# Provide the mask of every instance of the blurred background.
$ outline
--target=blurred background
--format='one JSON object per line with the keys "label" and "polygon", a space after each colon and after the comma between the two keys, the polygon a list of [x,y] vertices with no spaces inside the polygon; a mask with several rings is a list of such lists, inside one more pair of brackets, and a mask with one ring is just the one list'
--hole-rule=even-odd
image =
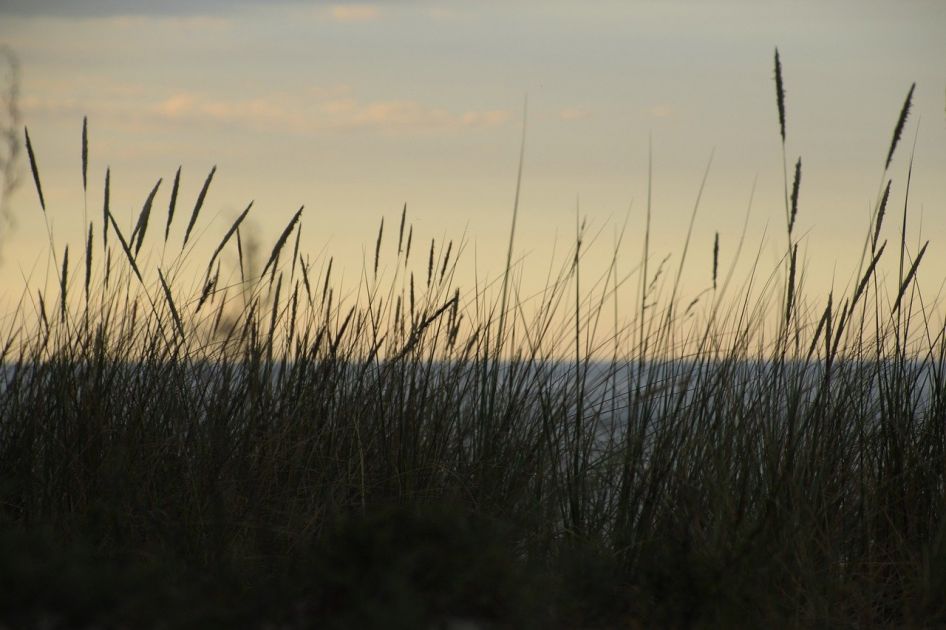
{"label": "blurred background", "polygon": [[[946,249],[946,3],[933,0],[763,3],[736,0],[600,2],[377,2],[373,3],[96,0],[86,1],[0,0],[0,41],[6,48],[5,91],[19,68],[17,139],[28,124],[57,248],[83,246],[83,205],[99,234],[105,169],[111,167],[112,212],[129,230],[154,182],[163,177],[154,207],[162,226],[175,170],[182,165],[179,205],[169,248],[178,246],[197,193],[212,165],[218,168],[195,233],[208,253],[249,200],[256,200],[247,229],[267,252],[295,210],[304,203],[302,250],[334,259],[348,283],[358,283],[365,259],[370,266],[381,217],[392,240],[405,202],[423,258],[431,240],[467,239],[459,283],[502,273],[514,195],[524,100],[528,94],[527,132],[516,254],[524,257],[521,280],[524,294],[543,285],[551,255],[561,259],[574,240],[576,207],[589,224],[588,269],[604,273],[618,228],[628,219],[620,266],[629,274],[640,259],[648,185],[648,143],[653,145],[651,244],[655,261],[681,249],[703,173],[713,154],[685,273],[691,295],[709,286],[713,237],[720,233],[720,266],[729,265],[757,181],[747,236],[746,266],[765,238],[760,264],[766,276],[785,252],[783,170],[773,76],[773,49],[780,49],[787,94],[787,158],[790,166],[801,155],[803,166],[798,222],[808,290],[822,299],[832,285],[846,287],[855,273],[897,117],[912,82],[918,83],[911,115],[891,168],[893,209],[883,237],[898,240],[909,158],[916,137],[908,242],[933,239],[919,281],[933,294],[941,287]],[[6,308],[19,299],[25,282],[44,284],[49,276],[46,230],[23,150],[18,157],[19,186],[5,199],[0,270],[0,295]],[[82,118],[89,119],[89,189],[83,200],[80,146]],[[381,270],[397,250],[391,239],[382,246]],[[161,229],[150,233],[157,263]],[[627,300],[632,303],[636,282],[628,283]]]}

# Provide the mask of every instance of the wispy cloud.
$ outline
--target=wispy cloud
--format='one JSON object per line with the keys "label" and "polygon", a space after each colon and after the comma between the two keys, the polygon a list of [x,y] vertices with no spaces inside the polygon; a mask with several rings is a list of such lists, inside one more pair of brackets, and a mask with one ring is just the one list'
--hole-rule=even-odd
{"label": "wispy cloud", "polygon": [[386,133],[421,133],[494,127],[504,125],[510,118],[510,112],[504,109],[456,109],[412,99],[394,98],[365,98],[357,94],[352,86],[342,83],[300,85],[289,90],[263,92],[249,96],[188,88],[169,90],[143,82],[118,81],[96,74],[82,74],[63,79],[37,78],[33,85],[36,91],[21,98],[21,108],[27,120],[81,116],[86,115],[128,128],[161,127],[167,124],[229,125],[273,133],[315,134],[366,129]]}
{"label": "wispy cloud", "polygon": [[257,0],[87,0],[80,1],[74,0],[3,0],[0,4],[0,14],[9,14],[27,16],[48,16],[82,18],[94,18],[110,16],[185,16],[230,14],[236,9],[246,9],[267,5],[283,5],[288,6],[305,4],[312,0],[276,0],[264,3]]}
{"label": "wispy cloud", "polygon": [[163,115],[171,118],[186,114],[193,110],[196,101],[192,95],[184,93],[178,93],[166,99],[157,105],[155,109]]}
{"label": "wispy cloud", "polygon": [[448,21],[454,21],[468,18],[468,13],[464,12],[461,8],[455,5],[448,6],[440,5],[428,7],[426,13],[428,17],[435,20]]}
{"label": "wispy cloud", "polygon": [[675,111],[673,107],[668,104],[657,104],[650,107],[648,110],[649,115],[655,118],[670,118],[675,115]]}
{"label": "wispy cloud", "polygon": [[388,100],[362,101],[350,95],[349,89],[325,90],[326,98],[314,101],[300,98],[292,94],[279,94],[250,99],[219,99],[186,92],[173,94],[153,106],[152,111],[159,116],[180,121],[211,122],[245,125],[267,130],[300,133],[312,133],[361,129],[373,129],[386,132],[419,132],[496,126],[504,124],[509,118],[509,112],[502,110],[477,110],[457,112],[411,100]]}
{"label": "wispy cloud", "polygon": [[381,12],[376,6],[367,4],[341,4],[331,6],[331,16],[335,21],[344,22],[358,22],[376,20],[381,16]]}
{"label": "wispy cloud", "polygon": [[588,109],[576,107],[567,107],[559,111],[559,118],[564,121],[575,121],[585,119],[590,117],[591,113]]}
{"label": "wispy cloud", "polygon": [[252,97],[231,97],[185,89],[165,93],[141,84],[110,83],[94,77],[85,77],[80,81],[46,85],[42,97],[26,96],[20,102],[27,121],[40,117],[62,118],[88,115],[128,129],[165,128],[167,124],[226,125],[272,133],[308,134],[339,133],[363,130],[392,134],[451,132],[501,126],[510,119],[510,112],[503,109],[487,109],[455,110],[410,99],[365,99],[357,97],[349,85],[310,86],[291,91],[269,93]]}
{"label": "wispy cloud", "polygon": [[118,15],[108,15],[100,17],[103,27],[110,29],[144,29],[158,25],[165,25],[178,30],[186,31],[219,32],[231,29],[234,24],[234,18],[222,15],[184,14],[159,15],[155,16],[136,14],[120,14]]}
{"label": "wispy cloud", "polygon": [[251,123],[265,126],[273,124],[278,126],[293,122],[293,115],[274,100],[262,98],[234,100],[220,100],[204,98],[194,94],[185,92],[175,94],[154,106],[153,111],[162,116],[171,119],[204,119],[230,123]]}

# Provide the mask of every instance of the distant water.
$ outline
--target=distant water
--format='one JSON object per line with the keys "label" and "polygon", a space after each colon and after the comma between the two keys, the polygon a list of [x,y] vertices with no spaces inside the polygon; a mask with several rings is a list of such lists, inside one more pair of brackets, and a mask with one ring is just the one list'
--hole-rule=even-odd
{"label": "distant water", "polygon": [[[786,361],[781,364],[759,360],[717,361],[698,360],[654,360],[646,362],[594,361],[578,363],[572,361],[520,362],[499,362],[497,378],[500,383],[521,385],[541,384],[547,392],[559,390],[564,405],[574,405],[575,393],[581,388],[584,411],[605,415],[618,414],[635,398],[674,399],[675,404],[689,404],[698,396],[736,389],[748,396],[753,396],[778,387],[813,395],[826,384],[826,373],[824,361]],[[901,363],[868,361],[837,361],[831,366],[830,387],[855,387],[862,405],[878,404],[896,371],[900,370],[904,376],[902,381],[910,384],[909,399],[921,409],[928,405],[936,388],[942,388],[942,362],[913,360]],[[224,376],[234,379],[243,378],[241,365],[204,362],[193,362],[187,367],[195,386],[205,386]],[[17,365],[9,362],[0,366],[0,395],[6,392],[18,372],[20,379],[50,378],[49,365],[31,364]],[[471,370],[482,370],[483,364],[435,362],[422,365],[432,379],[463,377],[478,378]],[[352,363],[338,363],[337,368],[350,377],[361,374],[368,378],[377,378],[377,370],[387,370],[386,363],[368,365]],[[294,363],[277,361],[271,364],[270,378],[274,387],[292,376]],[[124,367],[130,377],[141,370],[155,370],[155,376],[160,376],[161,365],[129,363]]]}

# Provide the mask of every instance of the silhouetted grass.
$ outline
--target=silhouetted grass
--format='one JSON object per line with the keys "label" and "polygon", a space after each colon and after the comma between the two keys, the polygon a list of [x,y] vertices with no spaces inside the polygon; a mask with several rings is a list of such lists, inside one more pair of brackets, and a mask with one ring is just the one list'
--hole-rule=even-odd
{"label": "silhouetted grass", "polygon": [[[714,238],[711,297],[697,316],[678,288],[686,246],[676,275],[668,286],[663,263],[649,276],[649,226],[639,275],[641,306],[607,335],[597,325],[618,288],[619,239],[605,277],[594,282],[580,274],[590,240],[579,223],[573,250],[535,298],[519,295],[513,256],[515,212],[503,277],[468,290],[453,283],[462,244],[429,248],[426,283],[414,281],[413,230],[403,211],[392,260],[382,228],[354,298],[333,289],[330,259],[320,269],[294,245],[291,262],[279,258],[303,211],[292,216],[260,272],[245,256],[244,211],[225,233],[201,276],[191,282],[186,249],[216,169],[207,176],[185,231],[181,253],[159,268],[139,258],[155,191],[127,240],[104,200],[101,251],[88,231],[83,301],[71,294],[67,252],[58,279],[60,317],[48,318],[49,296],[29,293],[0,336],[0,621],[20,627],[146,626],[435,627],[460,618],[507,627],[936,625],[946,623],[946,370],[943,333],[931,323],[937,305],[922,302],[915,279],[926,245],[911,260],[894,285],[886,288],[876,271],[887,241],[878,244],[889,184],[866,235],[872,258],[851,292],[826,295],[824,310],[804,300],[794,223],[798,210],[799,160],[788,213],[785,274],[768,278],[755,265],[742,288],[765,287],[754,299],[728,294],[732,270],[716,290],[719,238]],[[239,256],[238,279],[221,275],[219,256],[235,234]],[[777,101],[784,156],[785,107],[780,62],[776,54]],[[167,242],[181,172],[177,172],[164,237]],[[888,166],[909,107],[909,96],[896,128]],[[26,139],[34,180],[40,186],[33,147]],[[121,248],[107,245],[109,222]],[[87,165],[87,134],[83,126],[83,175]]]}

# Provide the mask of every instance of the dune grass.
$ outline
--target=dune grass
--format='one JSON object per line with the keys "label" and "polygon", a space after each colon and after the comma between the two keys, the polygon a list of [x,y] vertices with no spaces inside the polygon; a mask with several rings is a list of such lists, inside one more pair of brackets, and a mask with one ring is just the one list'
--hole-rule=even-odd
{"label": "dune grass", "polygon": [[[216,168],[206,177],[176,256],[167,257],[181,171],[176,174],[163,235],[148,232],[157,182],[130,232],[110,212],[107,174],[101,225],[89,224],[83,257],[50,251],[58,279],[54,292],[27,293],[0,333],[0,621],[18,627],[145,626],[432,627],[458,617],[502,627],[926,626],[946,623],[946,341],[915,281],[927,245],[914,254],[906,242],[907,200],[898,247],[881,239],[891,189],[886,175],[909,113],[912,87],[895,128],[858,276],[848,292],[804,299],[796,233],[802,161],[785,181],[786,254],[771,276],[756,264],[738,289],[719,264],[719,234],[713,240],[712,288],[698,317],[683,317],[694,305],[679,289],[690,232],[672,279],[649,250],[650,202],[639,263],[629,277],[618,274],[621,233],[605,276],[593,281],[581,273],[590,238],[579,222],[572,249],[538,296],[523,296],[514,275],[515,211],[504,274],[469,289],[453,282],[464,244],[416,244],[405,206],[396,239],[381,227],[355,296],[335,289],[331,260],[311,259],[298,249],[303,210],[295,212],[259,269],[241,229],[252,203],[223,234],[206,265],[191,262],[188,246]],[[633,276],[640,287],[629,319],[605,333],[600,324],[620,285]],[[786,105],[781,63],[776,53],[777,106],[784,157]],[[876,268],[899,248],[897,281],[886,287]],[[43,216],[47,213],[34,146],[25,139]],[[237,250],[237,271],[221,270],[221,252]],[[146,238],[162,252],[159,266],[141,253]],[[82,124],[83,182],[86,186],[88,133]]]}

